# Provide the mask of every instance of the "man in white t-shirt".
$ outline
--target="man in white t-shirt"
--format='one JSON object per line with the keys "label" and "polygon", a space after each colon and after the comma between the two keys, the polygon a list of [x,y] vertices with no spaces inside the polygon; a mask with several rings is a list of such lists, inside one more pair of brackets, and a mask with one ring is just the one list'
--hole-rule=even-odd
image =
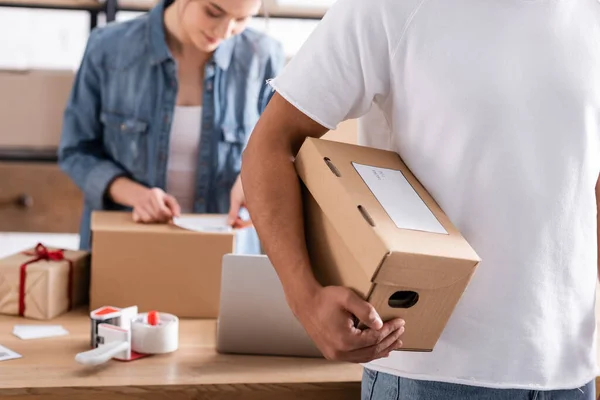
{"label": "man in white t-shirt", "polygon": [[[252,219],[282,282],[290,307],[327,358],[365,363],[363,399],[511,399],[593,399],[596,372],[595,291],[597,279],[597,185],[600,169],[600,2],[596,0],[339,0],[281,75],[270,83],[277,92],[257,125],[244,156],[242,178]],[[478,253],[483,260],[432,353],[397,352],[403,330],[412,328],[398,320],[382,322],[370,305],[346,288],[320,286],[313,276],[303,236],[302,199],[292,159],[306,137],[319,137],[346,119],[366,116],[370,121],[359,134],[360,144],[396,151]],[[352,328],[352,313],[371,328],[361,332]]]}

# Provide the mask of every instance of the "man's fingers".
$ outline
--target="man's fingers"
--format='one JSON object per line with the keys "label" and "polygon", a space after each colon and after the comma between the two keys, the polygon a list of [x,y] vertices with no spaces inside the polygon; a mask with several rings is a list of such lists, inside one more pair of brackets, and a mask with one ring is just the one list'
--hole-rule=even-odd
{"label": "man's fingers", "polygon": [[398,340],[374,358],[372,359],[374,360],[376,359],[388,357],[393,351],[399,350],[402,348],[403,344],[402,340]]}
{"label": "man's fingers", "polygon": [[389,337],[405,327],[405,321],[401,319],[394,319],[396,320],[387,321],[380,330],[366,329],[361,331],[359,330],[355,330],[355,335],[354,342],[355,346],[354,349],[364,349],[381,343]]}
{"label": "man's fingers", "polygon": [[343,305],[346,309],[349,312],[355,316],[369,328],[377,331],[383,327],[383,323],[379,315],[373,306],[361,298],[354,291],[349,291]]}
{"label": "man's fingers", "polygon": [[379,359],[383,358],[387,358],[394,351],[399,350],[402,346],[402,342],[403,341],[399,340],[384,350],[378,353],[373,356],[368,355],[365,357],[358,357],[354,360],[349,360],[349,362],[358,363],[365,363],[373,361]]}
{"label": "man's fingers", "polygon": [[357,362],[368,362],[374,359],[385,357],[388,354],[402,345],[401,337],[405,330],[405,326],[401,326],[400,328],[393,331],[381,341],[371,346],[353,351],[348,354],[348,359]]}

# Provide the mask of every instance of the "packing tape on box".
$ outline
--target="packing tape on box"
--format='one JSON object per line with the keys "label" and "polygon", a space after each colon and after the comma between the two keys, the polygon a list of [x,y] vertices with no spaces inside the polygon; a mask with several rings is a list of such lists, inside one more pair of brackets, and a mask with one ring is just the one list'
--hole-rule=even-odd
{"label": "packing tape on box", "polygon": [[179,319],[172,314],[152,312],[137,315],[126,323],[119,321],[121,326],[106,323],[94,324],[94,317],[91,324],[97,328],[96,337],[97,348],[77,354],[75,358],[77,362],[86,365],[98,365],[113,359],[124,361],[131,361],[147,355],[171,353],[178,349],[179,339]]}

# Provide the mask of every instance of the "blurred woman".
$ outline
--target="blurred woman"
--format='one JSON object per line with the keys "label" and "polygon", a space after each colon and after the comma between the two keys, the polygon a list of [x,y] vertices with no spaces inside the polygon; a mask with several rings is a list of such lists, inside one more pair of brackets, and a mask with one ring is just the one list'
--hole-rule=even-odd
{"label": "blurred woman", "polygon": [[[131,210],[135,221],[145,223],[166,222],[183,213],[211,213],[228,214],[230,226],[239,227],[246,223],[243,189],[239,177],[242,153],[250,134],[272,93],[266,84],[284,65],[284,55],[278,42],[247,27],[249,20],[260,10],[261,0],[162,0],[149,13],[127,22],[110,24],[91,32],[65,113],[59,155],[60,166],[84,192],[85,202],[80,229],[81,249],[90,248],[90,215],[93,210]],[[258,240],[252,229],[253,235],[246,235],[241,251],[250,253],[259,252]]]}

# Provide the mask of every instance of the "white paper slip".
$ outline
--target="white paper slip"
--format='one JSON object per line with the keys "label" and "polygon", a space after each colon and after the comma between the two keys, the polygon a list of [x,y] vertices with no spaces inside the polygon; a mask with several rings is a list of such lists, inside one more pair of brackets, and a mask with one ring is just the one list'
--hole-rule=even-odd
{"label": "white paper slip", "polygon": [[23,340],[37,339],[55,337],[61,336],[68,335],[69,332],[59,325],[15,325],[13,329],[13,334]]}
{"label": "white paper slip", "polygon": [[191,216],[177,217],[172,220],[175,225],[187,230],[201,232],[227,233],[232,231],[232,227],[227,222],[227,216],[215,215],[217,216]]}
{"label": "white paper slip", "polygon": [[0,346],[0,361],[4,361],[14,359],[20,358],[23,357],[19,354],[1,345]]}
{"label": "white paper slip", "polygon": [[442,234],[447,234],[447,232],[403,175],[401,171],[353,163],[354,167],[368,187],[398,228],[423,231]]}

